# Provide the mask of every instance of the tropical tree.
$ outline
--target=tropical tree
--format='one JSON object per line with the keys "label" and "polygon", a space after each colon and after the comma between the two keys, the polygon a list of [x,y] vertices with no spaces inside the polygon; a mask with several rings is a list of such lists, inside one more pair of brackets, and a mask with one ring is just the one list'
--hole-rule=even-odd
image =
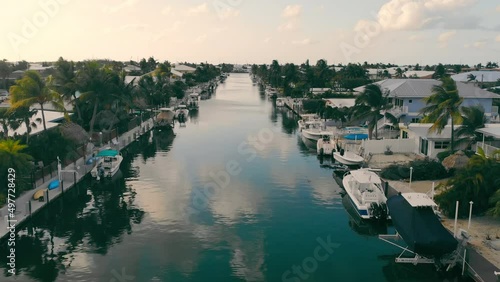
{"label": "tropical tree", "polygon": [[455,142],[458,144],[466,144],[466,147],[479,140],[480,134],[476,132],[477,129],[484,128],[486,120],[483,107],[479,105],[475,106],[467,107],[461,107],[462,117],[463,121],[461,127],[458,128],[456,132],[457,141]]}
{"label": "tropical tree", "polygon": [[[474,201],[474,213],[480,214],[492,207],[495,213],[498,204],[491,202],[500,187],[500,176],[497,171],[500,171],[500,163],[496,158],[486,156],[482,148],[478,148],[478,153],[472,156],[465,168],[456,172],[454,177],[448,180],[445,184],[440,186],[446,190],[435,197],[436,201],[445,212],[449,215],[454,215],[456,201],[460,201],[459,212],[463,215],[468,214],[469,201]],[[498,154],[499,152],[495,152],[493,154]]]}
{"label": "tropical tree", "polygon": [[471,73],[467,75],[467,80],[468,82],[472,81],[476,81],[477,78],[476,77],[474,74]]}
{"label": "tropical tree", "polygon": [[19,122],[16,120],[13,112],[10,112],[8,108],[0,108],[0,125],[2,129],[2,135],[0,135],[0,139],[1,138],[3,134],[3,138],[7,138],[8,136],[9,129],[11,129],[16,130],[19,126]]}
{"label": "tropical tree", "polygon": [[42,123],[42,119],[41,118],[37,118],[34,120],[32,120],[32,117],[37,114],[38,110],[37,109],[33,109],[29,107],[18,107],[13,113],[13,115],[14,119],[20,123],[24,123],[24,124],[26,128],[26,144],[29,144],[30,136],[32,129],[37,129],[38,125]]}
{"label": "tropical tree", "polygon": [[402,69],[398,67],[396,70],[396,78],[402,78],[404,73]]}
{"label": "tropical tree", "polygon": [[4,79],[3,80],[3,88],[6,89],[7,89],[7,77],[10,75],[11,71],[11,65],[4,59],[2,60],[0,60],[0,78]]}
{"label": "tropical tree", "polygon": [[444,66],[440,63],[435,67],[435,71],[432,77],[432,78],[436,79],[440,79],[446,76],[446,70]]}
{"label": "tropical tree", "polygon": [[[33,164],[30,162],[34,159],[29,155],[22,152],[28,146],[20,144],[20,140],[6,139],[0,141],[0,159],[2,160],[0,163],[0,182],[2,185],[0,188],[0,194],[7,195],[7,177],[8,169],[10,168],[14,169],[17,175],[27,175],[31,171]],[[17,194],[23,191],[21,189],[16,189]],[[17,179],[18,183],[19,183],[23,179]],[[21,185],[17,185],[20,188],[23,186]]]}
{"label": "tropical tree", "polygon": [[12,105],[10,109],[12,111],[22,107],[30,107],[33,105],[38,104],[42,113],[42,119],[44,130],[46,130],[46,123],[44,111],[44,105],[48,103],[52,104],[57,109],[64,110],[64,107],[61,95],[48,87],[52,84],[52,77],[49,77],[46,82],[36,71],[26,71],[21,79],[15,82],[17,83],[10,88],[12,99]]}
{"label": "tropical tree", "polygon": [[110,69],[106,67],[102,67],[95,61],[87,61],[77,75],[77,80],[78,86],[82,93],[79,99],[84,102],[92,105],[92,113],[89,125],[89,135],[92,136],[94,129],[95,122],[99,107],[101,105],[108,101],[112,98],[111,94],[115,91],[114,79],[116,78],[115,73]]}
{"label": "tropical tree", "polygon": [[82,118],[81,111],[79,105],[79,101],[76,96],[76,93],[78,89],[76,78],[75,66],[74,62],[65,61],[61,56],[55,64],[56,71],[54,75],[54,86],[57,92],[61,94],[63,98],[70,101],[76,110],[78,123],[82,123]]}
{"label": "tropical tree", "polygon": [[395,116],[387,111],[393,107],[388,98],[389,91],[384,92],[378,84],[370,84],[365,87],[363,92],[355,99],[356,105],[353,110],[353,117],[360,119],[367,119],[368,125],[369,138],[371,139],[373,135],[373,131],[375,131],[375,138],[378,138],[378,121],[383,117],[387,118],[396,128],[399,122]]}
{"label": "tropical tree", "polygon": [[432,93],[429,97],[423,98],[427,105],[420,111],[424,116],[421,122],[424,123],[433,123],[428,132],[436,132],[441,133],[451,118],[451,151],[454,151],[454,142],[455,138],[454,125],[462,123],[463,119],[460,112],[460,106],[463,102],[463,98],[459,96],[459,93],[455,81],[449,77],[445,77],[441,79],[442,83],[441,85],[434,85],[432,89]]}

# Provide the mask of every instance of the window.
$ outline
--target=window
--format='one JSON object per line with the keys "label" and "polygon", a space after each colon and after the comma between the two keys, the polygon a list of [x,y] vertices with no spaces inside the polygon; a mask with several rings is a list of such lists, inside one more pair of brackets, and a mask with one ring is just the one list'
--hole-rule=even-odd
{"label": "window", "polygon": [[408,132],[406,131],[402,131],[402,139],[408,139]]}
{"label": "window", "polygon": [[412,118],[411,121],[411,123],[419,123],[420,122],[420,118]]}
{"label": "window", "polygon": [[410,98],[409,103],[412,103],[412,100]]}
{"label": "window", "polygon": [[420,139],[420,153],[421,153],[427,156],[428,152],[428,140],[421,138]]}
{"label": "window", "polygon": [[434,149],[447,149],[449,147],[450,143],[449,141],[435,141],[434,144]]}

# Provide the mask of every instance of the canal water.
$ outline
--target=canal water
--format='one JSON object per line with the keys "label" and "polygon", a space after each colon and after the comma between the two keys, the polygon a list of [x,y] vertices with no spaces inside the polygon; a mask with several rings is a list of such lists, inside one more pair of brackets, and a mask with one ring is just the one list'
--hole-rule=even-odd
{"label": "canal water", "polygon": [[[220,85],[211,99],[202,101],[198,113],[190,113],[190,118],[184,126],[177,125],[173,132],[153,132],[126,149],[120,172],[113,179],[97,183],[89,179],[41,212],[19,232],[16,247],[16,276],[9,276],[6,257],[2,256],[0,261],[3,272],[0,276],[1,281],[248,281],[445,281],[428,266],[398,265],[393,262],[400,250],[376,238],[378,233],[395,232],[392,227],[369,225],[349,215],[349,204],[342,200],[342,191],[333,179],[331,169],[321,165],[314,151],[304,145],[297,130],[297,120],[288,110],[275,108],[252,82],[248,74],[231,74],[225,83]],[[1,252],[7,254],[5,243]]]}

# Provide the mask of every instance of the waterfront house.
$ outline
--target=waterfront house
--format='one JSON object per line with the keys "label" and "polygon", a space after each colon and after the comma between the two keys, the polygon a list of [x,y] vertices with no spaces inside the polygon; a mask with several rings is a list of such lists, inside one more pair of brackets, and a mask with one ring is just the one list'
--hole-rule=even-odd
{"label": "waterfront house", "polygon": [[171,82],[178,81],[186,81],[183,78],[183,73],[175,69],[171,69],[170,77],[169,77]]}
{"label": "waterfront house", "polygon": [[[409,125],[401,127],[401,138],[410,140],[415,143],[415,153],[422,156],[426,156],[432,158],[436,158],[438,153],[446,151],[450,149],[451,143],[451,126],[447,125],[442,131],[441,133],[435,132],[429,132],[430,127],[431,129],[432,124],[426,123],[410,123]],[[465,148],[455,145],[456,149],[463,149]],[[461,126],[455,125],[455,131]]]}
{"label": "waterfront house", "polygon": [[478,83],[492,83],[496,82],[500,80],[500,71],[494,70],[478,70],[480,71],[475,71],[465,72],[457,74],[451,76],[452,79],[458,82],[467,82],[472,81]]}
{"label": "waterfront house", "polygon": [[196,70],[197,69],[189,66],[178,64],[174,66],[173,70],[177,71],[183,74],[190,73],[194,73]]}
{"label": "waterfront house", "polygon": [[403,77],[409,78],[426,79],[432,79],[432,77],[434,73],[434,71],[424,71],[408,70],[410,71],[406,71],[403,75]]}
{"label": "waterfront house", "polygon": [[337,108],[347,107],[349,108],[354,106],[355,104],[355,99],[353,98],[324,98],[323,100],[327,101],[325,105],[333,108]]}
{"label": "waterfront house", "polygon": [[[384,91],[389,91],[389,98],[394,106],[391,113],[400,119],[400,122],[406,124],[420,122],[422,117],[420,112],[426,105],[424,98],[429,97],[432,93],[433,86],[437,85],[441,85],[441,81],[430,79],[387,79],[374,83],[381,86]],[[485,111],[485,115],[488,120],[498,115],[498,108],[493,106],[493,99],[500,98],[500,95],[482,89],[474,85],[461,82],[456,82],[460,97],[464,98],[462,106],[468,106],[481,105]],[[365,86],[354,89],[358,93],[364,91]],[[382,120],[380,126],[385,124]]]}
{"label": "waterfront house", "polygon": [[314,96],[322,94],[326,92],[332,91],[332,89],[330,88],[310,88],[309,90],[309,94],[310,93]]}

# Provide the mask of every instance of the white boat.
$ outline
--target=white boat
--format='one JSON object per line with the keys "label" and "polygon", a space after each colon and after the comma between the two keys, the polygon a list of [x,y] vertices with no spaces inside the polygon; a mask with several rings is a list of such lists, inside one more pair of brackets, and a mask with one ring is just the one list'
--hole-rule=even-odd
{"label": "white boat", "polygon": [[387,199],[384,193],[381,180],[377,174],[368,169],[360,169],[358,170],[350,171],[345,174],[342,183],[351,201],[354,205],[358,214],[364,219],[372,219],[383,220],[388,218],[388,210],[386,205]]}
{"label": "white boat", "polygon": [[340,149],[338,152],[334,152],[333,155],[334,159],[342,164],[354,166],[355,165],[360,165],[364,162],[364,158],[357,154],[351,151],[345,151],[344,149]]}
{"label": "white boat", "polygon": [[183,118],[184,122],[186,120],[189,113],[189,111],[186,105],[184,104],[180,104],[177,108],[175,112],[175,118],[179,120],[180,122]]}
{"label": "white boat", "polygon": [[91,170],[91,175],[98,180],[104,177],[111,177],[116,174],[119,169],[121,163],[123,159],[119,151],[111,149],[109,147],[104,150],[99,152],[97,156],[99,159],[96,166]]}
{"label": "white boat", "polygon": [[332,156],[332,153],[336,151],[337,149],[337,144],[333,139],[332,141],[331,135],[327,134],[326,134],[321,136],[321,137],[317,142],[317,154],[320,156],[325,155]]}
{"label": "white boat", "polygon": [[314,114],[303,114],[301,119],[298,122],[299,131],[300,133],[305,126],[306,122],[312,121],[321,122],[321,121],[318,115]]}
{"label": "white boat", "polygon": [[173,126],[173,121],[175,116],[175,112],[173,108],[160,108],[160,113],[156,116],[155,127],[156,128],[172,128]]}
{"label": "white boat", "polygon": [[285,98],[277,98],[276,101],[276,107],[284,107],[285,105]]}
{"label": "white boat", "polygon": [[323,128],[323,122],[319,121],[308,121],[310,122],[305,122],[305,125],[301,132],[304,137],[308,139],[316,142],[318,140],[324,135],[333,136],[333,132],[324,131]]}
{"label": "white boat", "polygon": [[197,93],[190,93],[188,97],[187,105],[190,111],[191,110],[198,110],[199,108],[200,95]]}

